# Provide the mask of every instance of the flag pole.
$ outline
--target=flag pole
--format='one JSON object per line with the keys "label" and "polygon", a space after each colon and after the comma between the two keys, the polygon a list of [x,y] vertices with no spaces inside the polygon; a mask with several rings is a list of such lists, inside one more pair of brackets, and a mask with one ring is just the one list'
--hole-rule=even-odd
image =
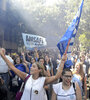
{"label": "flag pole", "polygon": [[70,40],[69,38],[68,44],[66,48],[65,53],[66,54],[68,50],[71,38]]}

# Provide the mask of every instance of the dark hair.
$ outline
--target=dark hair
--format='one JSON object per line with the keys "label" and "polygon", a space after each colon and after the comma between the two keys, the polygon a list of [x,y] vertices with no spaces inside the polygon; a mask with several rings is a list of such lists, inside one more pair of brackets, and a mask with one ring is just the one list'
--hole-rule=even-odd
{"label": "dark hair", "polygon": [[20,63],[22,63],[22,58],[21,60],[20,56],[16,56],[14,59],[14,64],[17,64],[16,61],[17,58],[20,58]]}
{"label": "dark hair", "polygon": [[67,70],[68,71],[72,73],[73,72],[69,69],[71,68],[65,68],[62,73],[63,76]]}
{"label": "dark hair", "polygon": [[45,58],[42,56],[40,58],[39,56],[38,62],[41,60],[39,59],[43,59],[44,60],[44,64],[43,65],[45,70],[47,70],[45,62]]}
{"label": "dark hair", "polygon": [[[51,68],[52,65],[52,61],[51,63],[49,55],[44,55],[47,56],[49,59],[48,64]],[[45,65],[47,65],[46,60],[45,61]]]}
{"label": "dark hair", "polygon": [[40,59],[43,59],[45,61],[44,57],[40,56],[42,57],[39,57],[38,61],[39,63]]}

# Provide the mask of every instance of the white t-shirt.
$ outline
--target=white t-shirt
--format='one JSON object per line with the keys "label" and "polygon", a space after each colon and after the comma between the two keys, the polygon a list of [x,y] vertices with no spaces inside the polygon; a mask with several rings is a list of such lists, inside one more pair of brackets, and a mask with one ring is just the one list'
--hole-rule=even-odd
{"label": "white t-shirt", "polygon": [[[8,71],[8,66],[1,56],[0,57],[0,73],[7,73]],[[5,55],[8,59],[9,61],[13,63],[13,59],[10,57],[11,56]]]}
{"label": "white t-shirt", "polygon": [[21,100],[47,100],[46,92],[44,88],[43,88],[45,81],[45,77],[41,77],[35,80],[32,78],[32,74],[27,81],[25,86],[23,94]]}
{"label": "white t-shirt", "polygon": [[62,89],[62,81],[61,83],[55,84],[53,85],[53,89],[57,96],[57,100],[76,100],[75,89],[74,91],[73,85],[72,83],[71,87],[67,90]]}

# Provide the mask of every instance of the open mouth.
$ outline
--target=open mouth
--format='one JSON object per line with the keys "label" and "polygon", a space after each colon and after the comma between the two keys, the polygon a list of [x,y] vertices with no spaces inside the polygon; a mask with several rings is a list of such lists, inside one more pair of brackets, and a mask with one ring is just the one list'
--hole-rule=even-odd
{"label": "open mouth", "polygon": [[70,82],[70,80],[66,80],[66,83],[69,84]]}

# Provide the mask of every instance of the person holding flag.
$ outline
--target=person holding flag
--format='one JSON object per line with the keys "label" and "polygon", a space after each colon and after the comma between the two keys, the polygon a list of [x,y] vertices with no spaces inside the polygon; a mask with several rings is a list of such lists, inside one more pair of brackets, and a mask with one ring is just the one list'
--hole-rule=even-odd
{"label": "person holding flag", "polygon": [[[65,53],[62,57],[61,63],[56,74],[56,75],[48,77],[45,77],[44,74],[44,70],[42,65],[39,64],[41,63],[36,62],[33,64],[32,65],[30,72],[30,76],[25,84],[23,95],[22,94],[21,100],[47,100],[46,92],[45,91],[44,86],[50,84],[60,78],[63,70],[64,64],[67,58],[67,56]],[[16,68],[15,67],[5,56],[2,51],[2,49],[0,49],[0,54],[1,56],[4,60],[10,69],[14,72],[24,81],[28,75],[28,74],[21,71]]]}
{"label": "person holding flag", "polygon": [[71,52],[74,42],[75,37],[78,29],[79,24],[82,11],[83,4],[84,0],[82,0],[82,2],[75,17],[72,22],[68,28],[66,32],[57,45],[58,48],[60,52],[61,56],[63,55],[66,49],[67,45],[69,45],[69,47],[67,53],[67,62],[65,63],[65,67],[69,67],[70,68],[73,64],[71,61]]}
{"label": "person holding flag", "polygon": [[71,81],[72,77],[72,71],[71,73],[70,69],[73,64],[71,61],[71,52],[74,42],[75,37],[78,29],[79,24],[82,11],[83,4],[84,0],[82,0],[82,2],[75,17],[72,22],[68,28],[66,32],[57,45],[58,48],[60,52],[61,56],[61,58],[64,53],[66,49],[67,55],[67,60],[64,65],[64,69],[65,68],[67,69],[63,71],[62,76],[62,82],[55,85],[53,85],[53,89],[52,100],[57,100],[55,99],[60,100],[82,100],[81,93],[81,91],[78,84],[76,82],[75,85],[76,88],[74,92],[74,87]]}
{"label": "person holding flag", "polygon": [[[82,100],[81,91],[79,86],[77,82],[73,83],[72,81],[71,83],[72,78],[72,74],[73,75],[71,70],[69,69],[71,68],[64,68],[62,74],[61,79],[62,77],[62,82],[58,83],[53,85],[53,89],[52,96],[51,100]],[[69,41],[64,54],[66,54],[67,53],[70,41]],[[65,67],[65,64],[64,65]]]}

